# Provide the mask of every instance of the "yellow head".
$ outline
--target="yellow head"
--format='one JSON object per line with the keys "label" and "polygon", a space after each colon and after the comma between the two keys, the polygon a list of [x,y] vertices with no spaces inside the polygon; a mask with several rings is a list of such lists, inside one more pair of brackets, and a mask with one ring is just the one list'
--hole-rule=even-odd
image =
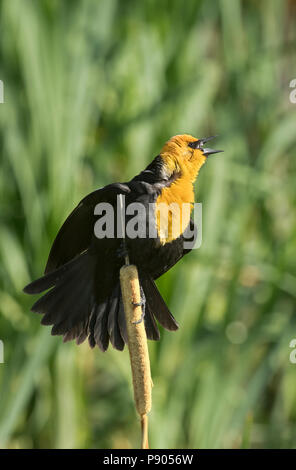
{"label": "yellow head", "polygon": [[[165,173],[168,180],[171,180],[169,185],[163,188],[156,201],[156,219],[159,239],[162,244],[170,242],[180,236],[188,225],[190,221],[190,213],[192,209],[194,200],[194,193],[193,184],[201,167],[205,162],[208,156],[221,151],[203,147],[204,144],[214,137],[198,139],[186,134],[172,137],[164,146],[160,153],[163,163],[162,169]],[[167,211],[168,206],[173,207],[168,214]],[[189,204],[190,210],[186,210],[185,205],[188,209]]]}
{"label": "yellow head", "polygon": [[193,182],[194,182],[202,165],[204,164],[208,156],[215,153],[221,152],[221,150],[216,150],[202,147],[203,145],[215,136],[201,139],[197,139],[190,135],[185,134],[183,135],[178,135],[174,136],[165,144],[160,153],[160,155],[163,159],[166,170],[171,174],[175,173],[179,173],[181,178],[185,178]]}

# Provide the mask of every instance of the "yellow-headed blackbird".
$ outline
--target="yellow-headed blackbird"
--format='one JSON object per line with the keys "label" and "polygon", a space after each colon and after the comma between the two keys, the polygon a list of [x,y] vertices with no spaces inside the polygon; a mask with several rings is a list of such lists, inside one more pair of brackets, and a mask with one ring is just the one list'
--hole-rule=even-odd
{"label": "yellow-headed blackbird", "polygon": [[[122,350],[126,341],[126,327],[119,281],[119,270],[124,263],[124,246],[129,255],[130,262],[138,267],[141,291],[145,327],[148,339],[158,340],[160,336],[155,319],[167,330],[176,330],[178,325],[158,291],[154,281],[178,262],[192,248],[185,248],[184,242],[186,230],[195,231],[195,226],[189,211],[183,211],[183,207],[189,204],[191,209],[194,202],[194,193],[193,184],[201,167],[208,156],[221,151],[204,148],[204,144],[213,137],[197,139],[189,135],[178,135],[173,137],[165,144],[160,153],[145,170],[126,183],[113,183],[95,191],[86,196],[71,213],[62,226],[52,246],[43,276],[25,287],[24,291],[29,294],[36,294],[51,289],[32,306],[32,311],[43,314],[41,323],[45,325],[53,325],[52,335],[63,335],[65,341],[75,339],[78,345],[88,337],[90,347],[97,345],[104,351],[108,348],[109,340],[116,349]],[[125,223],[126,237],[123,247],[123,240],[114,229],[117,225],[117,201],[119,193],[124,196],[126,208],[135,203],[140,203],[145,210],[138,222],[142,229],[147,228],[144,235],[136,237],[129,235],[127,228],[132,216],[127,216]],[[95,208],[100,203],[108,203],[114,210],[114,227],[110,226],[110,235],[100,239],[95,233],[94,227],[99,219]],[[168,229],[166,230],[163,222],[164,218],[160,209],[163,204],[168,205],[173,203],[181,209],[181,224],[172,227],[176,214],[173,209],[168,216]],[[149,235],[149,227],[156,230],[156,236]]]}

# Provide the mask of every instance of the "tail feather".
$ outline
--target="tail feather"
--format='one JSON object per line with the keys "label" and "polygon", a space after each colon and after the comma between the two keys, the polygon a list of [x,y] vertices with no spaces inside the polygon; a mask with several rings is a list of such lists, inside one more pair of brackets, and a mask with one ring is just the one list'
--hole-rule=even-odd
{"label": "tail feather", "polygon": [[73,299],[70,305],[69,302],[67,308],[65,305],[65,310],[63,310],[64,318],[59,322],[55,321],[52,330],[52,335],[64,335],[70,330],[81,323],[85,317],[89,316],[91,308],[91,304],[86,305],[82,298],[74,304]]}
{"label": "tail feather", "polygon": [[[89,328],[90,332],[89,340],[91,347],[94,347],[96,343],[103,352],[107,350],[109,343],[109,339],[114,348],[120,350],[124,350],[124,344],[126,341],[126,336],[122,334],[122,330],[120,326],[120,310],[121,304],[120,285],[117,283],[109,298],[99,304],[93,313]],[[123,315],[124,326],[125,328],[125,319]]]}
{"label": "tail feather", "polygon": [[120,287],[119,282],[114,289],[110,297],[108,309],[109,309],[108,316],[108,332],[112,346],[116,349],[120,350],[124,350],[124,342],[120,332],[118,316],[119,310],[119,305],[121,300],[120,293]]}
{"label": "tail feather", "polygon": [[42,292],[50,288],[59,283],[59,281],[64,280],[65,276],[69,277],[73,275],[81,270],[85,264],[85,259],[88,254],[89,253],[85,252],[84,253],[75,258],[57,269],[28,284],[28,285],[24,287],[23,291],[28,294],[37,294]]}
{"label": "tail feather", "polygon": [[168,330],[173,331],[178,330],[179,326],[175,319],[169,310],[160,293],[159,292],[153,279],[148,277],[142,277],[141,282],[142,286],[145,293],[146,301],[148,303],[149,309],[154,315],[158,321],[164,328]]}
{"label": "tail feather", "polygon": [[126,344],[128,343],[127,332],[125,316],[124,308],[122,300],[122,298],[121,298],[119,303],[118,320],[118,324],[120,333],[123,340]]}
{"label": "tail feather", "polygon": [[145,314],[144,318],[145,326],[147,337],[150,340],[156,340],[156,341],[160,339],[160,334],[153,314],[150,309],[149,304],[146,300],[145,310]]}
{"label": "tail feather", "polygon": [[67,342],[75,339],[77,344],[78,345],[84,342],[87,337],[88,333],[88,326],[89,320],[87,319],[70,329],[63,337],[63,342]]}
{"label": "tail feather", "polygon": [[[63,287],[59,288],[55,287],[57,288],[53,288],[35,302],[31,308],[31,312],[32,311],[36,313],[48,315],[49,310],[54,310],[59,303],[64,297],[64,291]],[[49,320],[49,323],[42,323],[45,324],[52,324]]]}
{"label": "tail feather", "polygon": [[85,340],[88,334],[89,328],[89,320],[94,303],[93,290],[94,268],[95,265],[92,257],[86,252],[56,270],[31,283],[25,288],[25,292],[35,293],[40,292],[44,289],[52,288],[48,292],[35,302],[31,310],[44,315],[40,322],[45,325],[53,325],[52,332],[53,335],[64,335],[64,341],[75,339],[79,344]]}
{"label": "tail feather", "polygon": [[32,311],[38,313],[45,314],[41,324],[48,325],[53,324],[53,322],[58,320],[59,313],[63,313],[63,309],[66,305],[67,299],[71,300],[73,296],[79,289],[79,285],[75,276],[74,278],[72,271],[68,272],[65,272],[63,278],[60,278],[56,285],[49,290],[48,292],[35,302],[31,308]]}
{"label": "tail feather", "polygon": [[[50,309],[43,319],[41,323],[53,324],[52,333],[54,335],[66,334],[71,329],[89,317],[94,303],[92,292],[92,285],[89,283],[85,283],[80,280],[78,282],[73,278],[73,282],[68,285],[67,289],[64,289],[64,297],[57,306],[56,309]],[[52,294],[55,295],[54,288]]]}
{"label": "tail feather", "polygon": [[107,300],[98,305],[94,313],[96,320],[94,328],[94,332],[93,335],[95,342],[103,352],[107,350],[109,344],[108,323],[108,298]]}
{"label": "tail feather", "polygon": [[71,329],[88,317],[89,311],[93,303],[92,294],[92,288],[91,284],[82,279],[74,277],[74,278],[70,280],[66,278],[64,282],[51,289],[49,292],[33,305],[32,310],[44,314],[41,323],[45,325],[54,325],[52,332],[53,335],[61,334],[65,334]]}
{"label": "tail feather", "polygon": [[[88,336],[90,347],[98,346],[102,351],[106,351],[110,341],[113,347],[122,351],[127,340],[127,334],[125,317],[119,280],[115,284],[110,294],[104,300],[96,300],[94,284],[95,274],[95,259],[88,255],[88,251],[84,253],[54,271],[47,274],[25,287],[24,292],[29,293],[39,293],[51,289],[32,305],[32,310],[43,315],[41,323],[45,325],[52,325],[52,335],[63,335],[64,342],[75,339],[77,344],[81,344]],[[144,323],[148,340],[159,340],[160,335],[155,318],[165,328],[169,330],[178,330],[178,324],[168,309],[153,280],[149,277],[140,275],[141,293],[144,311]]]}
{"label": "tail feather", "polygon": [[96,341],[94,335],[94,330],[97,318],[96,315],[97,306],[94,307],[89,320],[89,325],[88,329],[89,333],[88,339],[90,347],[93,348],[96,346]]}

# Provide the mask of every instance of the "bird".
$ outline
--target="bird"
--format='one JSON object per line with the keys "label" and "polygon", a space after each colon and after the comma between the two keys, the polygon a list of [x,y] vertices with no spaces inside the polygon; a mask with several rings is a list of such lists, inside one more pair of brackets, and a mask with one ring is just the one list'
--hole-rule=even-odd
{"label": "bird", "polygon": [[[51,248],[43,276],[32,282],[23,289],[26,294],[44,294],[32,305],[32,311],[43,315],[41,322],[44,325],[52,325],[51,335],[62,335],[64,343],[74,339],[78,345],[87,339],[91,348],[98,346],[102,351],[106,351],[110,343],[116,350],[123,350],[127,339],[126,325],[119,278],[119,272],[128,253],[130,263],[137,266],[139,274],[142,312],[147,338],[151,340],[160,340],[158,324],[170,331],[175,331],[180,327],[162,297],[155,283],[156,280],[174,266],[182,257],[190,252],[192,247],[186,247],[184,241],[188,238],[187,233],[196,233],[197,229],[192,218],[192,209],[194,202],[194,184],[201,168],[209,156],[223,151],[204,147],[205,144],[216,136],[198,139],[188,134],[172,136],[165,144],[159,153],[146,168],[128,182],[120,183],[113,183],[92,192],[82,199],[67,218],[59,230]],[[94,226],[101,220],[95,208],[102,203],[114,209],[114,222],[117,227],[118,196],[124,197],[126,208],[136,203],[145,209],[138,225],[147,229],[145,237],[130,237],[127,228],[132,215],[126,216],[124,228],[125,239],[112,232],[112,236],[98,237]],[[172,205],[180,209],[181,222],[174,224],[177,214],[174,209],[168,213],[167,220],[161,208]],[[148,226],[154,230],[154,236],[149,236]],[[186,211],[181,210],[188,205],[190,209]]]}

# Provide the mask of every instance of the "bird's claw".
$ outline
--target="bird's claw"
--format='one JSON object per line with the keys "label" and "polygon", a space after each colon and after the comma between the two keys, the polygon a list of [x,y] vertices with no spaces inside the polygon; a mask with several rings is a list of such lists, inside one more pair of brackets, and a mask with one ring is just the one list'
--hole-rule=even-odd
{"label": "bird's claw", "polygon": [[[145,315],[145,311],[146,310],[142,309],[142,313],[140,319],[131,323],[135,324],[140,324],[143,320]],[[141,307],[141,309],[144,305],[144,302],[142,301],[140,302],[132,302],[132,305],[135,307]]]}
{"label": "bird's claw", "polygon": [[139,324],[143,321],[145,314],[142,310],[142,313],[140,319],[131,323],[135,324]]}

